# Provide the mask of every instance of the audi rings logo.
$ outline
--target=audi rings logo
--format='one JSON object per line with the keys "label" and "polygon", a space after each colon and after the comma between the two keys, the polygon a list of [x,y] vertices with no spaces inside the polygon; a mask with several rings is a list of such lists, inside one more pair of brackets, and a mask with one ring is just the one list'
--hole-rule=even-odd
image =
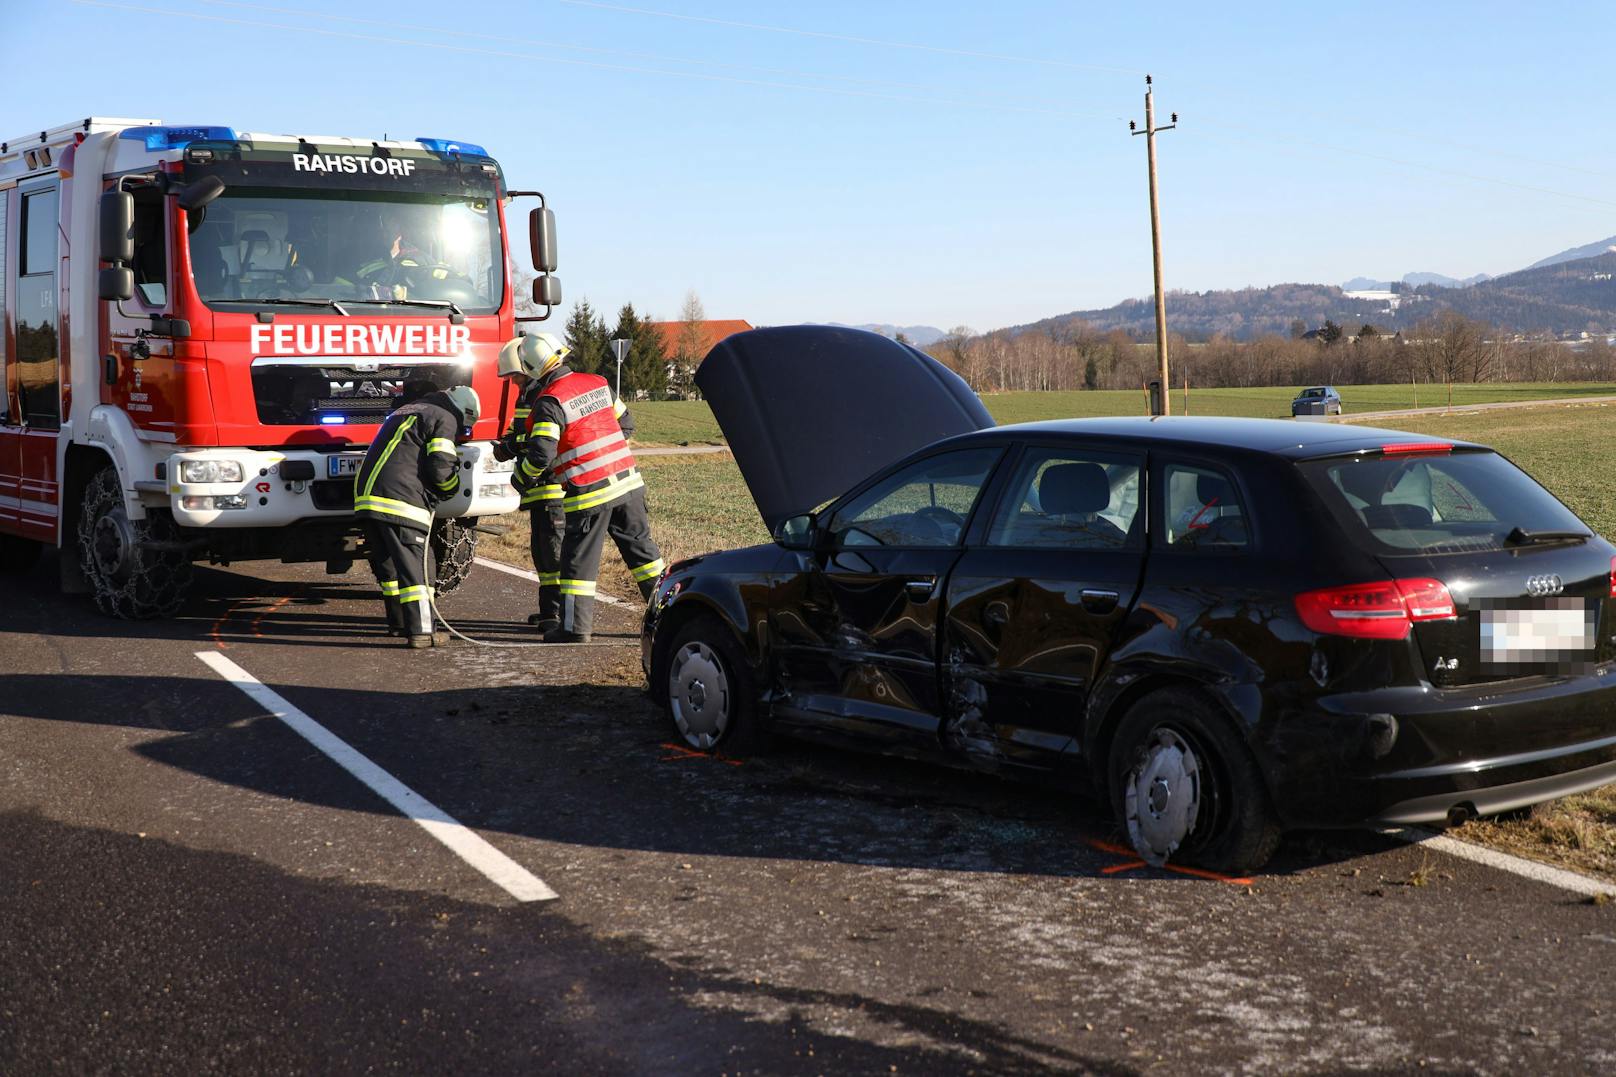
{"label": "audi rings logo", "polygon": [[1545,597],[1560,594],[1564,588],[1563,579],[1558,575],[1535,575],[1527,578],[1525,587],[1528,594],[1534,597]]}

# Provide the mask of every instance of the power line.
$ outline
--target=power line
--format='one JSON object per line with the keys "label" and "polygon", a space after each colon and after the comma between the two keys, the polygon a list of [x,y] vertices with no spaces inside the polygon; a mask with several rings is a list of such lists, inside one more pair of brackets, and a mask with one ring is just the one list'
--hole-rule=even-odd
{"label": "power line", "polygon": [[100,0],[69,0],[76,5],[299,33],[397,46],[409,46],[470,55],[482,55],[508,59],[535,60],[588,68],[719,83],[912,104],[941,106],[1077,119],[1113,118],[1103,113],[1021,105],[993,101],[919,97],[831,87],[797,84],[686,71],[677,71],[461,45],[236,18]]}
{"label": "power line", "polygon": [[938,46],[746,22],[624,6],[591,0],[557,0],[566,5],[637,15],[756,31],[854,43],[882,47],[1027,64],[1035,64],[1066,69],[1096,71],[1123,74],[1144,74],[1135,69]]}

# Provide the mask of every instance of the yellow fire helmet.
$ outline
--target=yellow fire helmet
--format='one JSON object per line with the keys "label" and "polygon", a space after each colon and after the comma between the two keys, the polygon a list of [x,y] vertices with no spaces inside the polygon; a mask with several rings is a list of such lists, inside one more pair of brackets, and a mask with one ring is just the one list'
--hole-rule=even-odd
{"label": "yellow fire helmet", "polygon": [[501,377],[522,373],[534,378],[542,377],[556,367],[570,351],[554,335],[547,333],[519,336],[506,343],[501,349],[498,365],[498,372]]}

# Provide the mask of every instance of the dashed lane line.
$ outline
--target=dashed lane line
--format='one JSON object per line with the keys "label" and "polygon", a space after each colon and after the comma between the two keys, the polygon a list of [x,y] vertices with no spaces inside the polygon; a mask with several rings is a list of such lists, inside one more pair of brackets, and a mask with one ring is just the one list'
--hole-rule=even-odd
{"label": "dashed lane line", "polygon": [[1573,872],[1469,843],[1419,827],[1404,827],[1388,832],[1402,840],[1549,885],[1590,898],[1616,898],[1616,885]]}
{"label": "dashed lane line", "polygon": [[[540,580],[535,573],[494,560],[482,557],[474,557],[474,563],[518,577],[537,584]],[[595,597],[598,601],[613,605],[624,606],[629,605],[624,600],[602,593],[597,593]]]}
{"label": "dashed lane line", "polygon": [[559,896],[544,882],[488,843],[480,836],[422,797],[218,651],[194,652],[201,661],[338,764],[517,901],[548,901]]}

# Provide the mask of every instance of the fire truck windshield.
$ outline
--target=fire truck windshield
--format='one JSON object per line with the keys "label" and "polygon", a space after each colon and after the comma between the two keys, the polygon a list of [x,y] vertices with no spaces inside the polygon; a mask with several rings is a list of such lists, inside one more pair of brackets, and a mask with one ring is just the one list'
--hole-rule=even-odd
{"label": "fire truck windshield", "polygon": [[318,187],[228,185],[223,194],[208,206],[189,238],[192,271],[199,296],[214,309],[263,310],[265,300],[336,300],[345,308],[357,304],[368,314],[420,314],[408,301],[450,302],[467,314],[494,312],[504,295],[504,258],[497,203],[490,183],[488,193],[345,189],[337,178]]}

